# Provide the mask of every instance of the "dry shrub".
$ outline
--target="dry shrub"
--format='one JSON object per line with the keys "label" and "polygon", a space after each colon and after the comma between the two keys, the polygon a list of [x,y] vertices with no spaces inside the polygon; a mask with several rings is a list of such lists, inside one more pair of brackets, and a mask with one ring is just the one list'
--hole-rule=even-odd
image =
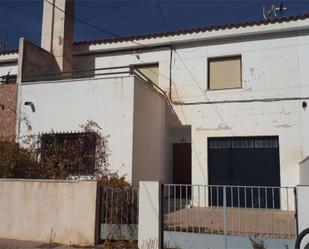
{"label": "dry shrub", "polygon": [[20,144],[10,141],[4,142],[0,142],[0,178],[7,178],[45,179],[93,179],[100,180],[104,186],[119,187],[125,187],[129,186],[124,176],[120,176],[117,172],[112,172],[109,168],[108,158],[110,154],[108,147],[108,136],[103,136],[102,128],[94,121],[89,120],[86,124],[80,126],[83,132],[67,134],[60,134],[53,132],[46,134],[35,135],[35,134],[24,136]]}

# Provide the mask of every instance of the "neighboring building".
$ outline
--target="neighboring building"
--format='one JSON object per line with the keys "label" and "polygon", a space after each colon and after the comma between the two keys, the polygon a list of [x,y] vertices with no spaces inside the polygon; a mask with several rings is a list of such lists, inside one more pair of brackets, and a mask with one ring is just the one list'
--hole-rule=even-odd
{"label": "neighboring building", "polygon": [[[54,131],[61,133],[68,131],[79,131],[79,125],[91,119],[99,123],[103,128],[105,135],[109,135],[110,163],[112,168],[126,174],[128,179],[136,184],[140,180],[159,180],[172,183],[293,186],[299,183],[299,162],[309,154],[309,117],[307,103],[309,96],[309,14],[272,20],[206,27],[180,31],[74,43],[72,48],[65,42],[54,43],[60,53],[53,57],[45,51],[22,40],[19,50],[24,54],[30,49],[44,62],[37,65],[35,60],[30,63],[19,52],[20,92],[20,103],[17,115],[19,122],[16,132],[18,137],[30,133]],[[42,42],[58,40],[47,32],[46,23],[51,23],[44,19]],[[71,41],[72,33],[63,28],[57,33],[61,41]],[[50,18],[45,2],[44,18]],[[30,102],[36,107],[34,112],[26,103]],[[72,68],[73,72],[64,73],[64,68]],[[63,15],[62,25],[68,22]],[[55,73],[47,76],[48,71]],[[69,47],[63,49],[63,44]]]}
{"label": "neighboring building", "polygon": [[0,52],[0,141],[5,140],[14,140],[16,133],[15,134],[16,128],[16,115],[17,93],[16,81],[17,73],[17,63],[18,55],[17,50],[6,51]]}

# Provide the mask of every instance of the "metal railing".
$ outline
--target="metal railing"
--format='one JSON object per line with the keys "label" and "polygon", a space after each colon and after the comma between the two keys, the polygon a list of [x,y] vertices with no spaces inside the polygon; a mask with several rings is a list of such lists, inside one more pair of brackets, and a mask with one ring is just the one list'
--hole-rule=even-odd
{"label": "metal railing", "polygon": [[9,84],[16,84],[17,79],[17,75],[2,75],[4,76],[0,76],[0,85]]}
{"label": "metal railing", "polygon": [[78,70],[62,72],[45,73],[33,74],[26,74],[22,76],[22,82],[29,82],[48,81],[63,80],[76,79],[91,78],[99,76],[116,76],[132,74],[131,73],[132,70],[130,66],[118,66],[120,67],[99,68],[87,70]]}
{"label": "metal railing", "polygon": [[241,236],[254,236],[287,239],[294,239],[296,235],[295,196],[293,187],[244,186],[201,185],[190,185],[168,184],[164,186],[163,200],[164,210],[164,229],[169,231],[202,233]]}
{"label": "metal railing", "polygon": [[101,207],[101,223],[108,224],[138,224],[138,188],[136,187],[120,188],[102,187],[100,195]]}

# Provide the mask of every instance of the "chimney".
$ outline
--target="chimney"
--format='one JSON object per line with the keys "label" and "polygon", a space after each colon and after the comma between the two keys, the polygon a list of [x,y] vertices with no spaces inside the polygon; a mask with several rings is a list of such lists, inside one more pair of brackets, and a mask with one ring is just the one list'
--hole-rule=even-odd
{"label": "chimney", "polygon": [[41,39],[41,47],[49,52],[53,54],[61,71],[72,71],[72,54],[73,32],[74,3],[74,0],[45,0],[43,8],[42,34]]}

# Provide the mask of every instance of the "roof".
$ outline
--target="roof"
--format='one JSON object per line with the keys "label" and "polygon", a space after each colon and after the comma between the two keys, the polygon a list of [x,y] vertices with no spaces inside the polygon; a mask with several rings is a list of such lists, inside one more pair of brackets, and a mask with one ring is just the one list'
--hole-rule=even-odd
{"label": "roof", "polygon": [[[131,41],[141,40],[174,36],[181,35],[210,31],[225,30],[235,28],[242,28],[246,27],[266,25],[268,24],[283,23],[294,21],[309,19],[309,13],[304,14],[286,17],[282,17],[269,20],[263,20],[265,19],[254,21],[249,21],[229,24],[217,25],[212,25],[187,29],[181,29],[176,31],[162,32],[156,32],[152,33],[144,34],[133,35],[120,37],[95,40],[91,40],[75,42],[74,41],[73,45],[87,45],[106,44]],[[0,55],[6,55],[18,53],[18,49],[8,50],[0,51]]]}
{"label": "roof", "polygon": [[179,35],[183,35],[202,32],[211,31],[223,30],[235,28],[240,28],[254,26],[258,26],[277,23],[284,23],[294,21],[309,19],[309,13],[305,13],[307,14],[286,17],[282,17],[269,20],[264,20],[250,21],[230,24],[216,25],[212,25],[187,29],[183,29],[175,31],[163,32],[159,32],[144,34],[126,36],[122,37],[103,39],[97,40],[93,40],[74,42],[74,45],[87,45],[104,44],[122,42],[150,39],[166,37]]}
{"label": "roof", "polygon": [[13,49],[11,50],[6,50],[0,51],[0,56],[3,55],[7,55],[14,54],[18,53],[18,49]]}

